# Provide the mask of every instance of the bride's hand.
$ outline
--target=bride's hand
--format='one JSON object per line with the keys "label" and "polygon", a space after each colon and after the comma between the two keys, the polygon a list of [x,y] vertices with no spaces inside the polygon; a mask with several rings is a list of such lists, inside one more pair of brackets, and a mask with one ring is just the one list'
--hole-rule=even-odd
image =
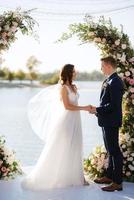
{"label": "bride's hand", "polygon": [[92,106],[90,105],[86,106],[85,106],[84,110],[90,112],[92,108]]}

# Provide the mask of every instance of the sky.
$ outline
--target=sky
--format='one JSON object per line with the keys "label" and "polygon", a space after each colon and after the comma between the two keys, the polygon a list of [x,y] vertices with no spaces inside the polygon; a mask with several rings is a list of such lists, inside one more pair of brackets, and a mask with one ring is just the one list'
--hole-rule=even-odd
{"label": "sky", "polygon": [[39,27],[36,29],[39,36],[39,43],[33,37],[29,36],[24,36],[17,33],[18,39],[14,44],[12,44],[9,50],[2,55],[5,60],[2,66],[7,66],[11,70],[15,70],[21,69],[26,71],[26,62],[29,57],[33,55],[42,62],[38,69],[41,73],[52,72],[61,68],[64,64],[69,63],[74,64],[78,71],[85,71],[90,72],[94,70],[100,70],[100,52],[97,48],[94,43],[80,45],[80,41],[76,38],[72,38],[62,43],[55,43],[56,40],[59,39],[63,32],[66,32],[69,24],[83,22],[84,15],[88,13],[97,19],[100,16],[104,15],[105,18],[111,18],[113,25],[119,28],[121,23],[124,28],[124,32],[128,34],[133,46],[134,44],[134,29],[133,31],[134,23],[133,21],[134,17],[134,0],[79,0],[13,0],[0,0],[0,15],[5,11],[10,10],[14,10],[15,8],[20,7],[24,10],[36,8],[30,15],[39,23]]}

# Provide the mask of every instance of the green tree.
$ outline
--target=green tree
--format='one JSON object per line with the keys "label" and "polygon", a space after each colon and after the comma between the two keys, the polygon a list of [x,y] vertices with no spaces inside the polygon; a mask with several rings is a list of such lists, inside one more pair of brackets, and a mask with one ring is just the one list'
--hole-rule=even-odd
{"label": "green tree", "polygon": [[21,81],[25,79],[26,75],[25,72],[21,71],[23,70],[19,70],[15,73],[15,77],[19,80],[20,80],[20,84],[21,82]]}
{"label": "green tree", "polygon": [[8,71],[8,73],[6,75],[6,79],[10,81],[11,82],[14,78],[14,72],[10,71]]}
{"label": "green tree", "polygon": [[7,80],[9,80],[11,82],[14,78],[14,72],[11,71],[6,67],[3,68],[3,73],[5,74],[4,78]]}
{"label": "green tree", "polygon": [[5,77],[5,73],[3,69],[0,69],[0,79],[3,79]]}
{"label": "green tree", "polygon": [[26,64],[27,68],[29,72],[29,78],[31,82],[32,85],[33,80],[36,80],[38,76],[37,69],[38,65],[42,64],[41,63],[35,56],[30,56],[27,61]]}
{"label": "green tree", "polygon": [[[40,80],[41,84],[54,84],[58,83],[59,79],[59,72],[57,71],[53,73],[51,73],[49,74],[48,72],[48,77],[46,73],[46,76],[44,75],[41,80],[41,82]],[[44,77],[44,78],[43,79],[43,77]]]}

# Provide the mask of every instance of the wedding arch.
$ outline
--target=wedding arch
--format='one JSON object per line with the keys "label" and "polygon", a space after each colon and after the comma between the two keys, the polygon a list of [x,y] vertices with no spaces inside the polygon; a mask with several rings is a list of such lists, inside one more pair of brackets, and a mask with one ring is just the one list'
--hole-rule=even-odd
{"label": "wedding arch", "polygon": [[[3,51],[8,50],[11,45],[17,38],[16,34],[19,30],[22,34],[37,36],[34,33],[34,28],[37,23],[29,14],[31,11],[32,10],[27,11],[23,11],[19,8],[14,11],[12,11],[4,12],[3,15],[0,15],[0,56],[2,56]],[[1,137],[0,135],[0,179],[7,179],[13,178],[18,174],[22,174],[22,171],[20,163],[18,160],[16,160],[14,151],[11,150],[7,148],[5,144],[5,140],[2,135]]]}
{"label": "wedding arch", "polygon": [[[112,25],[111,19],[107,20],[102,16],[97,21],[90,16],[86,15],[84,23],[80,23],[70,24],[68,32],[63,34],[59,41],[63,41],[75,36],[73,35],[77,36],[79,40],[83,43],[87,43],[94,42],[100,50],[102,57],[107,56],[112,56],[116,59],[117,63],[117,71],[120,77],[123,79],[125,87],[125,92],[123,102],[123,125],[120,131],[120,145],[123,153],[124,159],[123,175],[125,180],[134,182],[134,50],[131,45],[129,38],[123,31],[123,27],[121,26],[120,30]],[[88,159],[84,160],[84,165],[85,173],[93,177],[97,176],[102,177],[104,170],[107,166],[107,156],[104,147],[100,146],[95,148],[97,149],[90,155]]]}

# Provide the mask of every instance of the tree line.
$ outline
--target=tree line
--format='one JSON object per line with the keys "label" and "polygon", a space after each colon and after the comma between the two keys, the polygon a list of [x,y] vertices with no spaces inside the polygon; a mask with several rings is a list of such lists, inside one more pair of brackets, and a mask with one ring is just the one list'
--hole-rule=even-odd
{"label": "tree line", "polygon": [[[40,84],[54,84],[58,82],[59,80],[59,74],[60,72],[58,70],[53,72],[47,73],[39,73],[38,68],[38,66],[42,63],[34,56],[30,56],[26,62],[27,72],[24,71],[20,69],[16,71],[12,71],[8,68],[6,67],[0,68],[0,80],[8,80],[11,82],[14,80],[19,80],[21,84],[23,80],[29,80],[31,85],[35,79],[36,80],[39,81]],[[95,70],[96,71],[89,72],[79,72],[77,75],[77,81],[101,81],[104,79],[104,75],[100,72]]]}

